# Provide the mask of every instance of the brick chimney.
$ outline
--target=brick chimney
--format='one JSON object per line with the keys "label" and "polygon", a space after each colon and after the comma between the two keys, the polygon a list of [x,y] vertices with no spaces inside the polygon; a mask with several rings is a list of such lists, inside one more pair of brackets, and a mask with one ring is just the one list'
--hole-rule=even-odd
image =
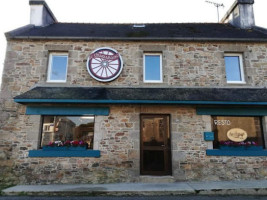
{"label": "brick chimney", "polygon": [[44,0],[31,0],[29,1],[30,9],[30,24],[37,26],[46,26],[53,23],[57,22],[57,20],[52,12]]}
{"label": "brick chimney", "polygon": [[255,22],[253,8],[254,0],[236,0],[234,3],[222,19],[221,22],[222,23],[229,23],[233,25],[234,26],[244,29],[249,29],[255,26]]}

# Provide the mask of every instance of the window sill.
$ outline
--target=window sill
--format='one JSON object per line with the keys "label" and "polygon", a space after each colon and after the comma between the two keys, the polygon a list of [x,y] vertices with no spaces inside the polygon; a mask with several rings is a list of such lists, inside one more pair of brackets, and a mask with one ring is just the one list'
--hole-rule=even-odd
{"label": "window sill", "polygon": [[70,150],[62,151],[52,151],[34,150],[30,150],[29,153],[29,157],[92,157],[99,158],[100,156],[100,151],[98,150],[94,150],[76,151],[68,151]]}
{"label": "window sill", "polygon": [[57,80],[59,81],[53,80],[47,80],[46,83],[51,83],[51,84],[55,83],[53,84],[60,83],[67,83],[67,81],[65,80]]}
{"label": "window sill", "polygon": [[158,81],[160,80],[155,80],[147,81],[145,80],[142,82],[150,84],[148,83],[159,83],[159,84],[164,82],[162,80]]}
{"label": "window sill", "polygon": [[236,84],[234,85],[239,84],[243,85],[247,83],[244,81],[227,81],[227,84]]}
{"label": "window sill", "polygon": [[206,155],[209,156],[267,156],[267,150],[255,150],[257,151],[249,150],[227,150],[211,149],[207,149],[206,151]]}

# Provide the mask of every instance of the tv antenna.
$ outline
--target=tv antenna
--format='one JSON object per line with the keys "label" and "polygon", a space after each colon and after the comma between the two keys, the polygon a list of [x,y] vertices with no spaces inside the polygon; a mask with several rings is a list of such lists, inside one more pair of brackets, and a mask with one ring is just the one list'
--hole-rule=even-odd
{"label": "tv antenna", "polygon": [[224,7],[224,5],[222,2],[221,4],[214,2],[209,1],[205,1],[206,3],[213,4],[216,8],[217,6],[217,13],[218,23],[219,21],[219,7]]}

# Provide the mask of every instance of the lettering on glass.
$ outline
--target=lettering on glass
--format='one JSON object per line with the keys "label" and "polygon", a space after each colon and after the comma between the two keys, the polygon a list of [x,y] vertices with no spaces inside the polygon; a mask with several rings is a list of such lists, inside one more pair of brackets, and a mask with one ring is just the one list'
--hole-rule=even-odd
{"label": "lettering on glass", "polygon": [[231,121],[229,120],[214,120],[214,124],[218,126],[219,125],[220,126],[227,125],[231,125]]}
{"label": "lettering on glass", "polygon": [[238,128],[234,128],[230,129],[227,133],[227,137],[232,141],[237,142],[241,142],[247,139],[248,135],[246,131],[242,129]]}

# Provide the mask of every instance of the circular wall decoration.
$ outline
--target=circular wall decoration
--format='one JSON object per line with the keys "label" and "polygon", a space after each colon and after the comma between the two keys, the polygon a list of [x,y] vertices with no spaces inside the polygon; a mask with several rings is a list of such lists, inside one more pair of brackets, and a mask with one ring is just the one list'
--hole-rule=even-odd
{"label": "circular wall decoration", "polygon": [[230,129],[227,133],[227,137],[232,141],[237,142],[241,142],[247,139],[248,135],[246,131],[242,129],[238,128],[234,128]]}
{"label": "circular wall decoration", "polygon": [[95,79],[102,82],[106,82],[111,81],[117,78],[120,74],[122,70],[123,66],[123,62],[121,57],[119,53],[115,50],[111,48],[107,47],[101,47],[92,52],[88,58],[87,63],[87,69],[90,75]]}

